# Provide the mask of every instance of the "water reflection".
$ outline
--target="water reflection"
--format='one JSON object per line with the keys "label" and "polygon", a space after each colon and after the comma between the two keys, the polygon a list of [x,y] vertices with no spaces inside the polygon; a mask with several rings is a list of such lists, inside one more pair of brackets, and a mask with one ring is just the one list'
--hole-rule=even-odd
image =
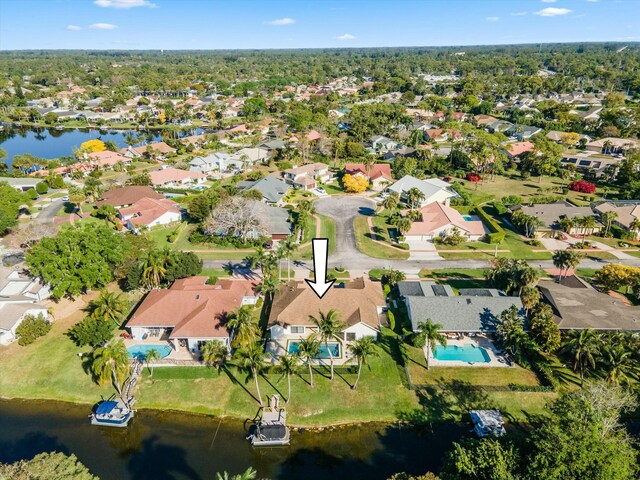
{"label": "water reflection", "polygon": [[453,441],[469,433],[467,425],[445,424],[428,433],[422,433],[406,428],[377,424],[329,429],[319,432],[298,431],[292,433],[292,444],[288,447],[255,449],[246,440],[242,421],[158,411],[139,411],[127,429],[96,427],[89,424],[87,407],[51,402],[0,401],[0,463],[31,457],[40,452],[55,450],[74,454],[93,472],[104,480],[115,479],[212,479],[217,472],[241,473],[250,465],[257,469],[259,478],[310,480],[332,478],[348,478],[387,479],[393,472],[404,471],[416,474],[439,469],[440,460]]}

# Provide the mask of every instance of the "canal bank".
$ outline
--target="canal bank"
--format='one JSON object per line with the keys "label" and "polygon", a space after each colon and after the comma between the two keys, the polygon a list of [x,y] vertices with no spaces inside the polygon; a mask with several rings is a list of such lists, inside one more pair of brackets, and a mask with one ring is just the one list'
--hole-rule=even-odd
{"label": "canal bank", "polygon": [[385,479],[395,472],[404,471],[415,474],[438,470],[443,457],[453,442],[469,434],[470,425],[453,423],[436,424],[431,431],[420,431],[403,426],[375,423],[328,428],[318,431],[303,429],[292,431],[291,445],[286,447],[254,449],[245,438],[247,425],[241,420],[180,413],[171,411],[140,410],[127,429],[114,429],[90,426],[87,406],[48,401],[1,400],[0,409],[0,462],[10,462],[31,457],[43,451],[59,451],[77,456],[91,471],[102,479],[212,479],[216,472],[240,473],[250,466],[257,470],[259,478],[284,479],[304,478],[310,480],[331,478],[352,478]]}

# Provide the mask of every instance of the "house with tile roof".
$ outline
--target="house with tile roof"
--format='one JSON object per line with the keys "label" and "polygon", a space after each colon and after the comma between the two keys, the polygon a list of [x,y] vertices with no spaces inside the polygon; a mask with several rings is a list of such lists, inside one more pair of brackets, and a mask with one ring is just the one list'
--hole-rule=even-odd
{"label": "house with tile roof", "polygon": [[438,238],[443,238],[451,234],[456,229],[470,241],[475,241],[479,240],[485,236],[487,232],[481,220],[476,217],[464,216],[454,209],[447,205],[437,202],[433,202],[419,209],[421,216],[417,221],[412,222],[411,228],[405,235],[408,242],[425,240],[432,241]]}
{"label": "house with tile roof", "polygon": [[261,193],[264,201],[268,204],[279,205],[282,201],[283,198],[291,188],[286,182],[281,179],[274,176],[268,175],[259,180],[251,181],[252,180],[242,181],[237,184],[238,191],[255,190]]}
{"label": "house with tile roof", "polygon": [[513,160],[520,157],[522,154],[533,151],[535,147],[533,143],[526,141],[516,142],[508,144],[503,147],[503,150],[509,159]]}
{"label": "house with tile roof", "polygon": [[555,321],[561,330],[579,330],[586,329],[640,332],[640,307],[627,305],[620,299],[599,291],[577,276],[573,275],[562,279],[559,283],[551,280],[539,281],[538,288],[542,294],[542,299],[552,307]]}
{"label": "house with tile roof", "polygon": [[449,333],[461,333],[470,334],[495,332],[498,323],[498,318],[501,313],[515,305],[519,311],[523,311],[523,306],[519,297],[507,296],[504,292],[494,289],[460,289],[457,295],[449,285],[438,285],[434,282],[424,281],[403,281],[398,283],[398,290],[400,295],[407,307],[407,312],[414,331],[419,331],[418,323],[425,322],[429,319],[442,326],[439,331]]}
{"label": "house with tile roof", "polygon": [[388,325],[386,301],[380,283],[371,281],[367,278],[359,277],[338,286],[332,286],[321,300],[306,282],[293,281],[281,286],[274,296],[268,323],[271,339],[268,349],[277,356],[292,350],[291,343],[308,337],[317,331],[317,327],[309,316],[318,317],[320,311],[325,313],[333,309],[337,311],[340,318],[346,325],[341,337],[336,341],[339,345],[339,358],[345,358],[346,343],[366,337],[377,337],[382,327]]}
{"label": "house with tile roof", "polygon": [[197,355],[206,341],[215,340],[229,347],[233,332],[228,331],[226,325],[228,315],[244,305],[256,305],[258,298],[255,289],[256,285],[249,280],[219,280],[213,285],[207,285],[207,276],[195,276],[175,281],[169,289],[152,289],[142,301],[131,316],[126,325],[134,340],[139,341],[166,342],[176,351],[186,351]]}
{"label": "house with tile roof", "polygon": [[391,172],[391,168],[389,164],[375,164],[370,166],[366,166],[363,164],[353,163],[345,165],[345,174],[349,174],[353,176],[363,176],[367,178],[372,189],[376,191],[382,190],[385,186],[393,182],[393,178]]}
{"label": "house with tile roof", "polygon": [[97,206],[99,207],[106,204],[114,206],[116,208],[120,208],[129,206],[144,198],[156,199],[159,200],[165,198],[165,197],[148,186],[125,186],[123,187],[113,188],[102,193],[101,199],[96,202]]}
{"label": "house with tile roof", "polygon": [[328,165],[316,162],[311,164],[304,165],[286,170],[282,172],[284,180],[295,188],[299,188],[305,190],[312,190],[316,188],[319,183],[325,183],[329,181],[333,178],[333,174],[329,170]]}
{"label": "house with tile roof", "polygon": [[181,209],[174,201],[167,199],[155,199],[146,197],[139,200],[130,206],[119,209],[119,216],[123,221],[128,229],[133,232],[138,232],[141,227],[151,228],[157,226],[180,222],[183,214]]}
{"label": "house with tile roof", "polygon": [[602,215],[606,212],[616,212],[616,217],[613,224],[631,233],[633,239],[640,239],[640,229],[637,225],[640,220],[640,200],[625,200],[620,201],[610,201],[597,204],[593,206],[593,210],[599,216],[602,223]]}
{"label": "house with tile roof", "polygon": [[419,179],[410,175],[406,175],[389,187],[386,190],[399,193],[401,200],[405,200],[407,192],[413,188],[416,188],[422,192],[424,197],[421,207],[436,202],[442,203],[448,205],[452,199],[460,196],[451,188],[451,184],[437,178],[425,179]]}
{"label": "house with tile roof", "polygon": [[187,171],[170,167],[150,172],[151,182],[154,187],[183,187],[187,188],[194,184],[201,184],[206,180],[207,175],[202,173]]}
{"label": "house with tile roof", "polygon": [[146,156],[158,159],[163,159],[171,154],[176,153],[176,149],[162,141],[134,147],[124,148],[120,151],[123,155],[134,158],[146,157]]}

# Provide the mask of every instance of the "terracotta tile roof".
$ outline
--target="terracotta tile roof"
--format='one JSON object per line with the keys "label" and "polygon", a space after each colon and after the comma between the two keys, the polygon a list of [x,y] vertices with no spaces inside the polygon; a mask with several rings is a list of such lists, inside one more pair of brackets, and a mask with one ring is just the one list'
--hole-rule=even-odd
{"label": "terracotta tile roof", "polygon": [[533,143],[526,141],[522,142],[517,142],[507,145],[505,149],[511,156],[517,156],[522,154],[526,152],[533,151],[534,147],[535,147]]}
{"label": "terracotta tile roof", "polygon": [[339,312],[341,320],[351,326],[361,322],[375,329],[379,329],[380,325],[378,309],[386,306],[381,284],[372,282],[368,279],[358,278],[346,284],[344,288],[330,288],[323,298],[319,299],[306,282],[290,282],[284,285],[276,292],[270,314],[269,326],[278,325],[301,325],[314,326],[313,322],[309,319],[309,315],[317,317],[321,311],[326,313],[333,308]]}
{"label": "terracotta tile roof", "polygon": [[138,307],[127,323],[127,327],[145,327],[174,328],[169,338],[225,338],[230,335],[224,324],[226,319],[226,315],[240,307],[244,297],[254,295],[255,284],[246,280],[231,280],[219,281],[214,285],[206,285],[207,276],[197,276],[176,281],[168,290],[152,290]]}
{"label": "terracotta tile roof", "polygon": [[129,159],[124,156],[112,151],[106,150],[99,152],[95,152],[88,154],[88,158],[96,165],[101,166],[111,166],[115,165],[119,161],[129,161]]}
{"label": "terracotta tile roof", "polygon": [[160,199],[164,199],[163,195],[156,192],[149,186],[126,186],[109,190],[102,194],[102,199],[95,203],[99,206],[109,204],[117,207],[127,205],[133,204],[143,198]]}
{"label": "terracotta tile roof", "polygon": [[195,179],[204,178],[208,177],[204,174],[196,172],[191,172],[174,168],[166,168],[150,172],[151,181],[153,185],[162,185],[171,182],[180,181],[188,178]]}
{"label": "terracotta tile roof", "polygon": [[130,206],[119,209],[120,214],[124,217],[132,216],[129,220],[135,225],[149,225],[167,212],[178,213],[182,212],[176,203],[168,199],[154,199],[145,197],[139,200]]}
{"label": "terracotta tile roof", "polygon": [[421,220],[412,223],[411,229],[407,232],[406,236],[423,235],[427,235],[449,225],[453,225],[459,228],[463,233],[467,233],[471,235],[483,235],[486,233],[482,222],[478,220],[466,221],[458,211],[446,205],[436,202],[434,202],[423,207],[419,210],[422,215]]}
{"label": "terracotta tile roof", "polygon": [[347,164],[345,167],[345,173],[353,175],[360,174],[364,175],[368,177],[372,180],[374,180],[382,177],[390,180],[394,180],[391,174],[391,169],[389,164],[375,164],[368,168],[363,164],[352,163],[354,164]]}
{"label": "terracotta tile roof", "polygon": [[132,150],[142,156],[147,153],[147,148],[150,147],[162,154],[174,153],[176,150],[168,145],[164,142],[156,142],[146,145],[144,145],[132,148]]}

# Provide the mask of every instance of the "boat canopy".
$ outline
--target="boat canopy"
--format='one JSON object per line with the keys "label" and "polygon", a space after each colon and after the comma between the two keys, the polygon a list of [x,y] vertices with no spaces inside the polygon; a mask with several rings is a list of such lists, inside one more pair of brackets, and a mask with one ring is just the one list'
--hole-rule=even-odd
{"label": "boat canopy", "polygon": [[101,415],[110,413],[118,404],[116,401],[106,401],[99,404],[96,410],[96,414],[97,414]]}

